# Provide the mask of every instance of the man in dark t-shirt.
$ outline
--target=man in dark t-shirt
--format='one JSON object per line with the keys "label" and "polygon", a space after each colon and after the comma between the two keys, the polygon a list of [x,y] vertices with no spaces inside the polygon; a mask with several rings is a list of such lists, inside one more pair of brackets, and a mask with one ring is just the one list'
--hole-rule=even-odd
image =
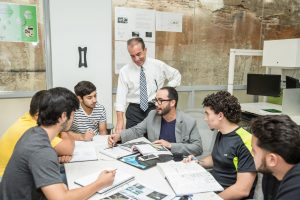
{"label": "man in dark t-shirt", "polygon": [[38,126],[32,128],[26,131],[16,144],[14,151],[6,168],[0,184],[0,200],[11,200],[20,199],[24,200],[39,199],[87,199],[97,191],[112,184],[115,175],[115,171],[110,171],[104,170],[97,179],[96,181],[85,187],[74,190],[68,190],[61,180],[59,168],[58,159],[54,149],[50,146],[50,141],[62,131],[67,131],[71,126],[74,116],[74,111],[79,108],[79,103],[77,97],[70,90],[63,88],[54,88],[46,91],[41,100],[39,107]]}
{"label": "man in dark t-shirt", "polygon": [[253,132],[252,142],[254,159],[257,170],[263,173],[272,174],[277,180],[281,181],[275,199],[282,200],[292,200],[300,198],[300,127],[286,115],[268,115],[255,118],[251,125],[251,129]]}
{"label": "man in dark t-shirt", "polygon": [[246,172],[256,172],[253,158],[251,154],[251,150],[249,145],[251,141],[251,135],[246,131],[242,128],[238,127],[238,128],[229,133],[225,134],[218,132],[216,139],[211,156],[213,160],[213,167],[212,174],[221,185],[225,188],[227,188],[236,183],[237,177],[237,172],[241,173]]}
{"label": "man in dark t-shirt", "polygon": [[[206,168],[212,168],[212,174],[219,183],[224,187],[224,191],[220,192],[219,195],[222,199],[238,199],[251,198],[253,194],[256,176],[256,171],[253,158],[251,154],[252,147],[251,146],[251,134],[236,124],[240,121],[241,108],[237,98],[225,91],[219,91],[219,92],[209,95],[204,99],[203,103],[205,114],[205,119],[210,129],[216,129],[218,132],[213,149],[212,154],[198,161],[200,165]],[[190,155],[190,157],[184,161],[192,160]]]}

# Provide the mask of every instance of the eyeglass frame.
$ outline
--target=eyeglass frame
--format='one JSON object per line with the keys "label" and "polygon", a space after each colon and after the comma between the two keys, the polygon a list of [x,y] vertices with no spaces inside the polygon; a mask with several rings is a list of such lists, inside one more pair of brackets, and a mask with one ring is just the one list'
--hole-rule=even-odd
{"label": "eyeglass frame", "polygon": [[150,101],[155,104],[156,102],[158,105],[162,105],[162,103],[166,101],[171,101],[175,99],[157,99],[155,98]]}

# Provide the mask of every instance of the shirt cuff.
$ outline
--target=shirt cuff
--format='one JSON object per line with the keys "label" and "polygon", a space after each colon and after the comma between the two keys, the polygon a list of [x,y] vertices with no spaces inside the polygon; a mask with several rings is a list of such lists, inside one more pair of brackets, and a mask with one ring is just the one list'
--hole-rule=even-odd
{"label": "shirt cuff", "polygon": [[116,111],[123,112],[125,112],[125,106],[119,105],[115,105],[115,107]]}

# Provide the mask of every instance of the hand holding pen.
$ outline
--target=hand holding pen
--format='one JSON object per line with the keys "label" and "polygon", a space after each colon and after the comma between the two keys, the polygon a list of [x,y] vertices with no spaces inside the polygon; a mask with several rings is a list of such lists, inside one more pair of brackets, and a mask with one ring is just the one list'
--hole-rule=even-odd
{"label": "hand holding pen", "polygon": [[121,138],[120,134],[115,133],[111,134],[108,138],[108,146],[110,147],[114,147],[115,146],[117,142],[121,140]]}
{"label": "hand holding pen", "polygon": [[196,161],[197,163],[198,160],[195,156],[191,155],[187,156],[188,157],[185,156],[183,160],[184,163],[188,163],[194,161]]}
{"label": "hand holding pen", "polygon": [[84,135],[84,137],[83,137],[85,141],[91,141],[93,138],[95,134],[95,132],[91,129],[89,128]]}

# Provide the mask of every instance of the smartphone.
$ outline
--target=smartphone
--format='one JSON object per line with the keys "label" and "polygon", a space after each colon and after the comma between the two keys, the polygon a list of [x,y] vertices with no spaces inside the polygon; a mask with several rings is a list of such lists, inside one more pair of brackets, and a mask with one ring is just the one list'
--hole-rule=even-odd
{"label": "smartphone", "polygon": [[144,161],[150,160],[158,158],[158,156],[151,154],[147,155],[145,155],[138,158],[139,160]]}

